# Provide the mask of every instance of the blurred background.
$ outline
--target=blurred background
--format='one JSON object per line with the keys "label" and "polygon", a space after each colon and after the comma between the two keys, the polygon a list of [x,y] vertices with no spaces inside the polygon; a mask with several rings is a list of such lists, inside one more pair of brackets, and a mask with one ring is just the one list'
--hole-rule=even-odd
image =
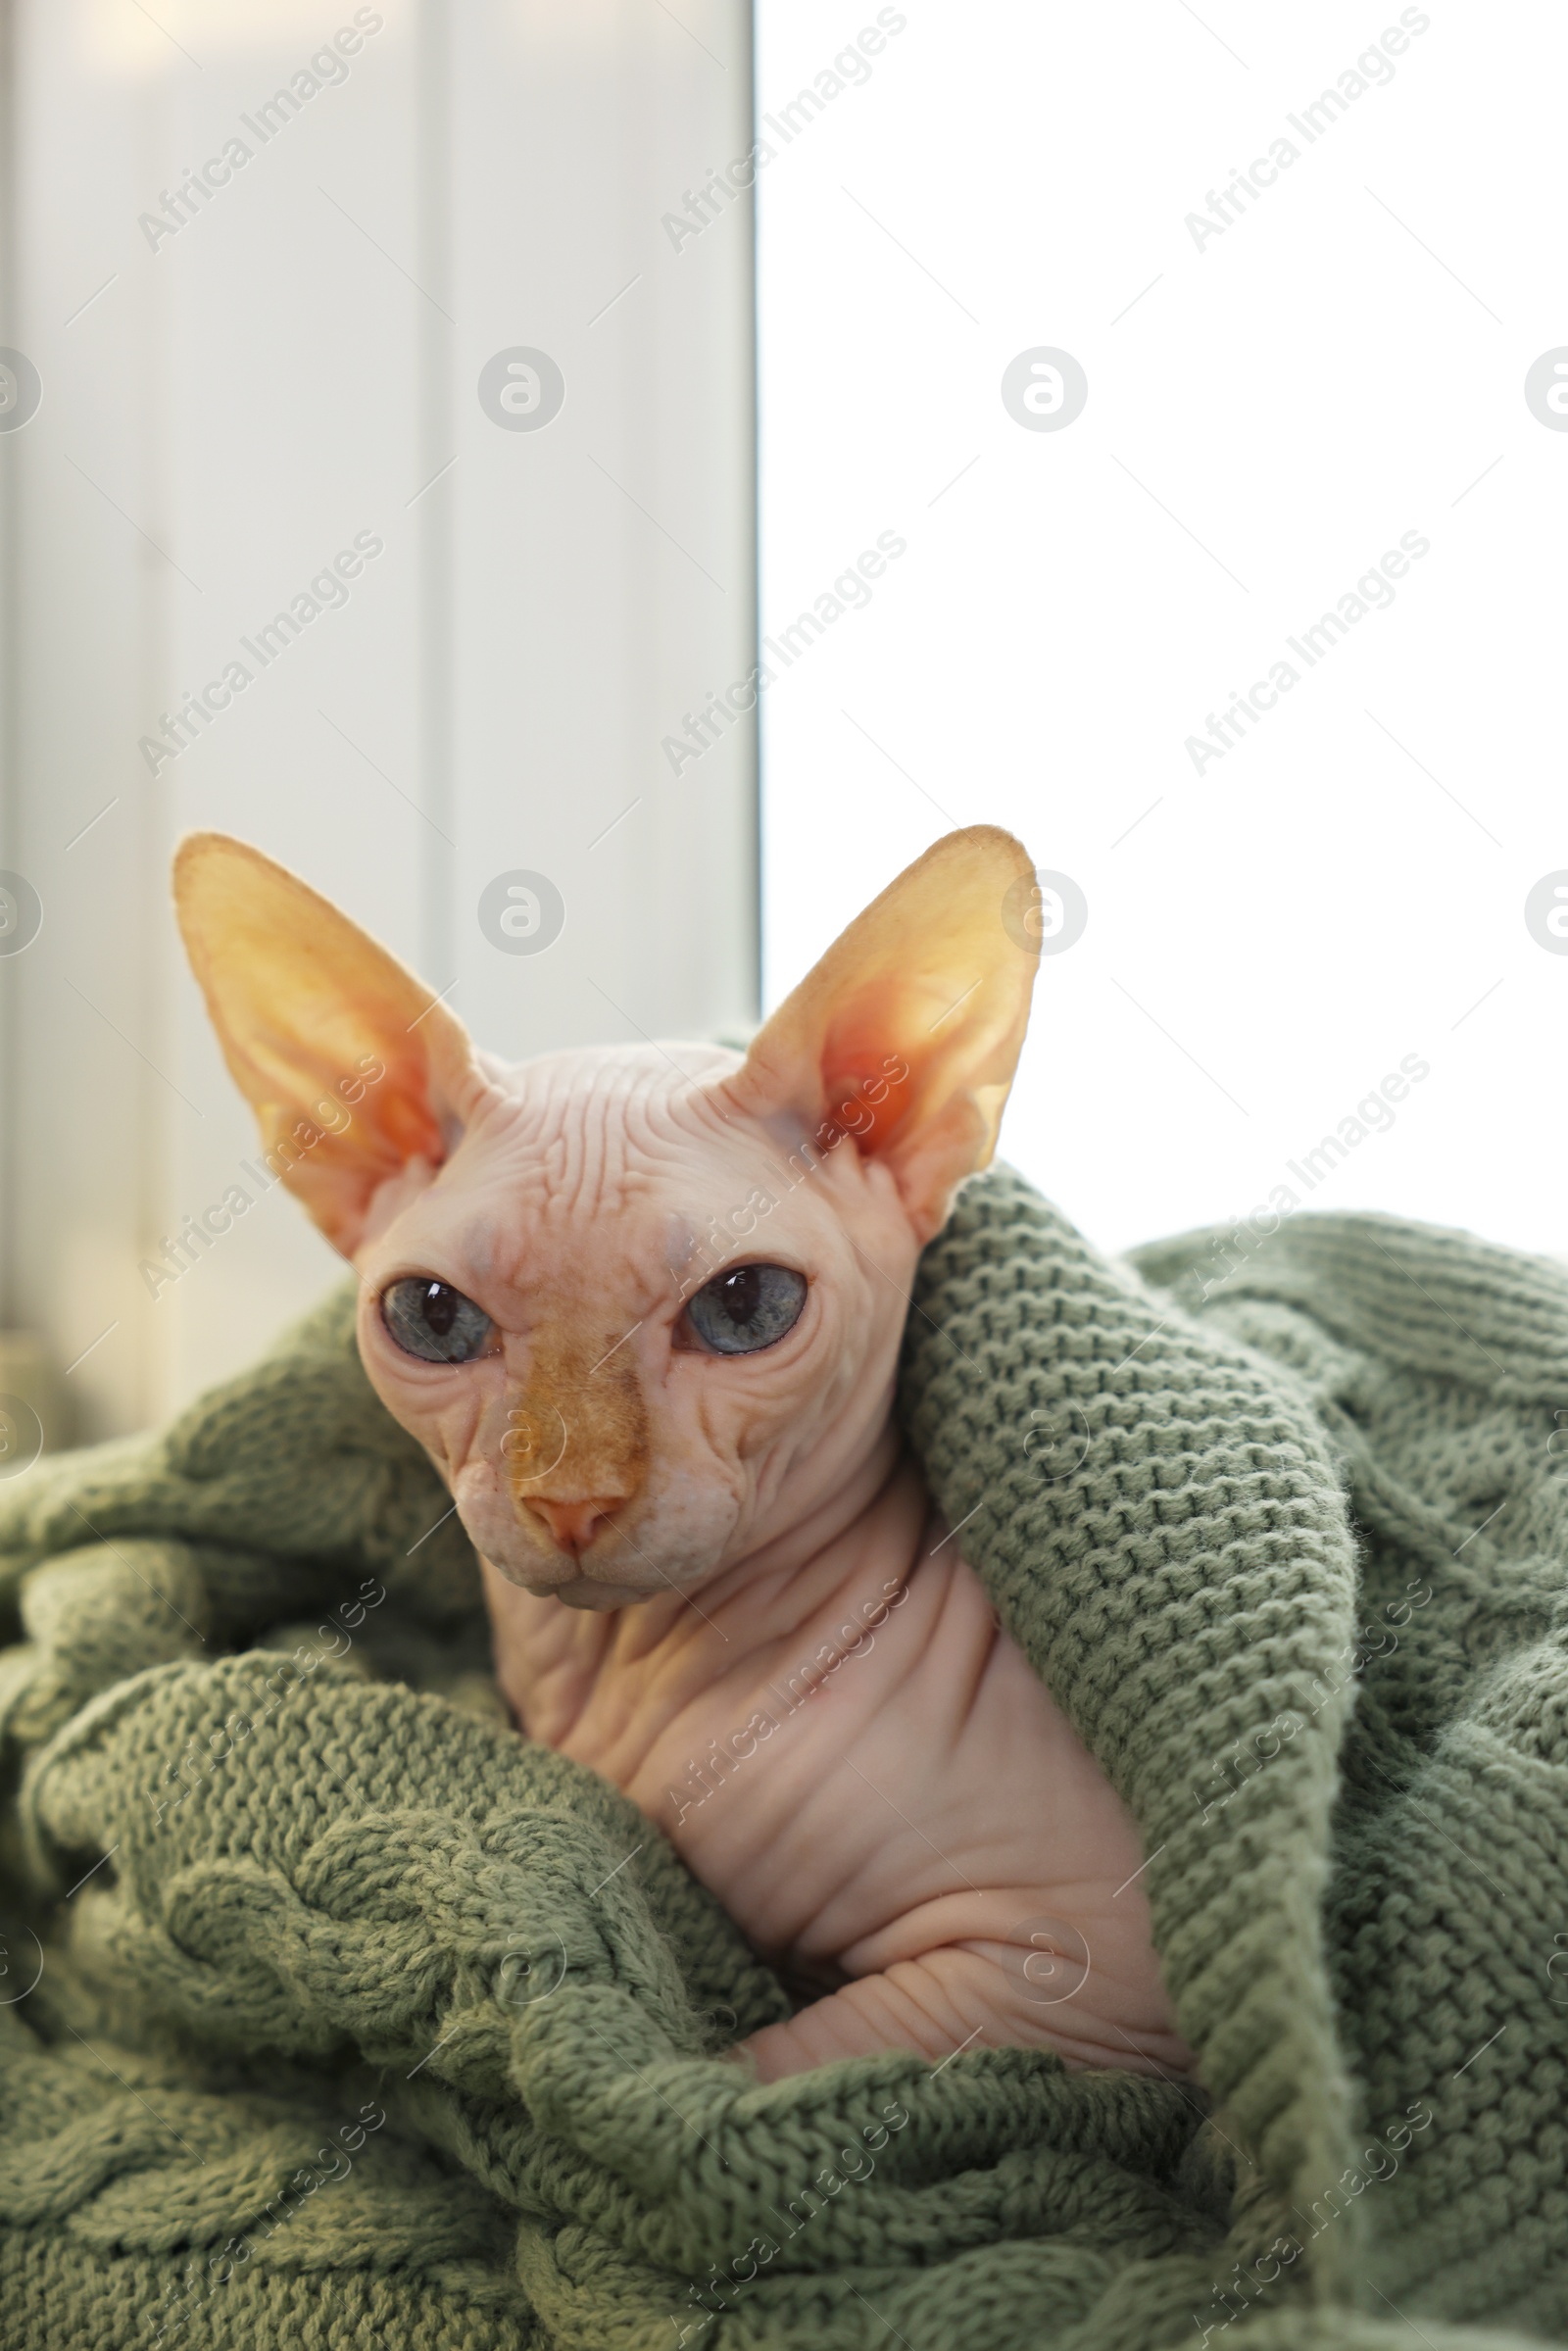
{"label": "blurred background", "polygon": [[235,830],[294,866],[405,955],[494,1049],[729,1031],[778,1000],[873,892],[955,824],[1007,823],[1040,866],[1046,952],[1003,1150],[1106,1248],[1246,1213],[1286,1190],[1304,1208],[1384,1208],[1568,1250],[1560,1069],[1568,974],[1568,826],[1559,727],[1568,365],[1557,121],[1568,26],[1545,7],[1274,10],[1142,0],[1113,12],[696,0],[327,7],[291,0],[10,0],[5,9],[5,249],[0,253],[1,1076],[4,1103],[0,1389],[43,1396],[52,1441],[137,1427],[238,1365],[333,1276],[335,1260],[277,1191],[153,1293],[143,1266],[231,1184],[255,1143],[183,967],[167,904],[170,847],[193,823]]}

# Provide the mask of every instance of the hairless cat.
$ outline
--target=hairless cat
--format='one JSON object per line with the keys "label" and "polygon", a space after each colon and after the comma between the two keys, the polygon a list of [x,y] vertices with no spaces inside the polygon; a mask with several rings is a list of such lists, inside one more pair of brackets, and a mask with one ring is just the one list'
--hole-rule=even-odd
{"label": "hairless cat", "polygon": [[521,1732],[604,1774],[665,1834],[752,1942],[821,1995],[738,2045],[762,2081],[864,2051],[913,2048],[936,2062],[974,2043],[1047,2046],[1072,2065],[1187,2071],[1152,1939],[1137,1826],[1051,1693],[1001,1626],[955,1530],[943,1526],[893,1416],[895,1371],[915,1267],[964,1178],[988,1162],[1022,1043],[1038,957],[1003,904],[1027,905],[1033,868],[1009,834],[977,826],[940,840],[863,911],[761,1028],[748,1052],[679,1043],[557,1052],[512,1066],[476,1049],[453,1011],[327,901],[251,847],[213,832],[188,837],[175,859],[178,918],[228,1063],[293,1191],[360,1277],[359,1347],[374,1390],[437,1466],[480,1559],[500,1684]]}

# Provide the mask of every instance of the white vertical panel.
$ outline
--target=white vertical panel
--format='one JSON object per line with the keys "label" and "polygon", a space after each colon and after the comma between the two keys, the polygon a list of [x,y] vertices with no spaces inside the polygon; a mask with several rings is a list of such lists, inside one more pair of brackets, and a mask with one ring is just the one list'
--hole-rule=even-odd
{"label": "white vertical panel", "polygon": [[[173,5],[149,15],[98,0],[16,0],[16,284],[1,337],[34,357],[46,390],[37,417],[0,442],[0,479],[14,511],[13,710],[1,861],[28,873],[47,909],[38,941],[0,964],[0,1006],[10,1044],[6,1320],[42,1330],[73,1394],[78,1435],[134,1425],[236,1365],[331,1277],[336,1263],[281,1193],[270,1193],[154,1299],[137,1266],[243,1175],[254,1142],[174,945],[165,878],[172,841],[192,823],[232,829],[295,866],[427,974],[489,1045],[526,1052],[588,1038],[711,1030],[753,1009],[756,754],[746,723],[703,766],[701,788],[672,776],[660,739],[704,690],[745,673],[755,634],[750,239],[679,256],[660,225],[667,201],[749,135],[747,11],[723,0],[685,12],[701,42],[644,0],[605,0],[570,20],[538,6],[361,8],[342,73],[323,45],[357,21],[354,7]],[[475,384],[495,350],[523,343],[553,352],[568,385],[563,414],[539,434],[502,431],[480,411]],[[563,936],[542,955],[502,955],[479,930],[476,900],[493,873],[520,867],[549,873],[568,909]],[[175,234],[149,239],[137,217],[232,137],[251,155]],[[137,742],[238,660],[251,681],[154,775]],[[314,619],[294,604],[358,536],[381,549]],[[261,628],[291,607],[300,631],[263,663]]]}
{"label": "white vertical panel", "polygon": [[[456,738],[461,878],[454,973],[465,1012],[485,1035],[516,1052],[603,1036],[678,1035],[749,1012],[755,753],[748,721],[676,775],[662,741],[714,691],[744,677],[755,658],[755,554],[749,525],[754,465],[750,211],[675,248],[662,218],[710,167],[746,150],[750,102],[749,40],[741,8],[666,11],[644,0],[600,0],[571,10],[536,0],[510,10],[454,12],[463,134],[454,151],[454,306],[466,323],[449,483],[455,541]],[[499,954],[481,935],[472,909],[493,874],[541,869],[563,894],[566,924],[556,947],[538,957]],[[500,430],[481,410],[475,383],[482,359],[514,347],[541,349],[558,363],[566,387],[560,415],[540,430]],[[540,237],[547,220],[571,232]]]}

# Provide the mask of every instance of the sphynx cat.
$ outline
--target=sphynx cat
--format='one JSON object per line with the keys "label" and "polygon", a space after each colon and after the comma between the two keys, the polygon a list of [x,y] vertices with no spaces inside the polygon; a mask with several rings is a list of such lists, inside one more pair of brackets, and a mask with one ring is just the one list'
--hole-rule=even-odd
{"label": "sphynx cat", "polygon": [[330,904],[251,847],[214,832],[187,837],[174,863],[178,918],[226,1058],[295,1194],[360,1276],[359,1347],[374,1390],[440,1470],[480,1559],[500,1686],[522,1733],[604,1774],[657,1824],[752,1942],[823,1995],[737,2045],[764,2082],[851,2054],[909,2048],[936,2063],[972,2044],[1047,2046],[1073,2065],[1187,2071],[1151,1935],[1138,1828],[1057,1704],[1002,1628],[957,1538],[942,1524],[892,1415],[896,1365],[915,1267],[964,1178],[989,1162],[1025,1030],[1037,959],[1002,916],[1031,889],[1028,855],[1007,833],[982,826],[942,839],[874,901],[765,1023],[746,1053],[692,1043],[564,1051],[511,1066],[475,1049],[451,1009]]}

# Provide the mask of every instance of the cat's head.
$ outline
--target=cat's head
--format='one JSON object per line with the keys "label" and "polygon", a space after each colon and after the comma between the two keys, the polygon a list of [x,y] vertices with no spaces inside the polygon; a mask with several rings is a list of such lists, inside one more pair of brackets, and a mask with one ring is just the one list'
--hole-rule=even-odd
{"label": "cat's head", "polygon": [[958,1183],[989,1161],[1026,1026],[1037,955],[1027,943],[1031,864],[1015,839],[984,826],[942,839],[863,911],[764,1025],[747,1053],[681,1043],[565,1051],[510,1066],[476,1050],[453,1011],[337,908],[252,847],[214,832],[187,837],[174,862],[179,923],[232,1074],[258,1114],[267,1157],[360,1276],[359,1348],[375,1391],[440,1468],[474,1545],[512,1583],[586,1607],[616,1607],[674,1587],[685,1593],[826,1508],[888,1445],[895,1366],[918,1252],[945,1221]]}

